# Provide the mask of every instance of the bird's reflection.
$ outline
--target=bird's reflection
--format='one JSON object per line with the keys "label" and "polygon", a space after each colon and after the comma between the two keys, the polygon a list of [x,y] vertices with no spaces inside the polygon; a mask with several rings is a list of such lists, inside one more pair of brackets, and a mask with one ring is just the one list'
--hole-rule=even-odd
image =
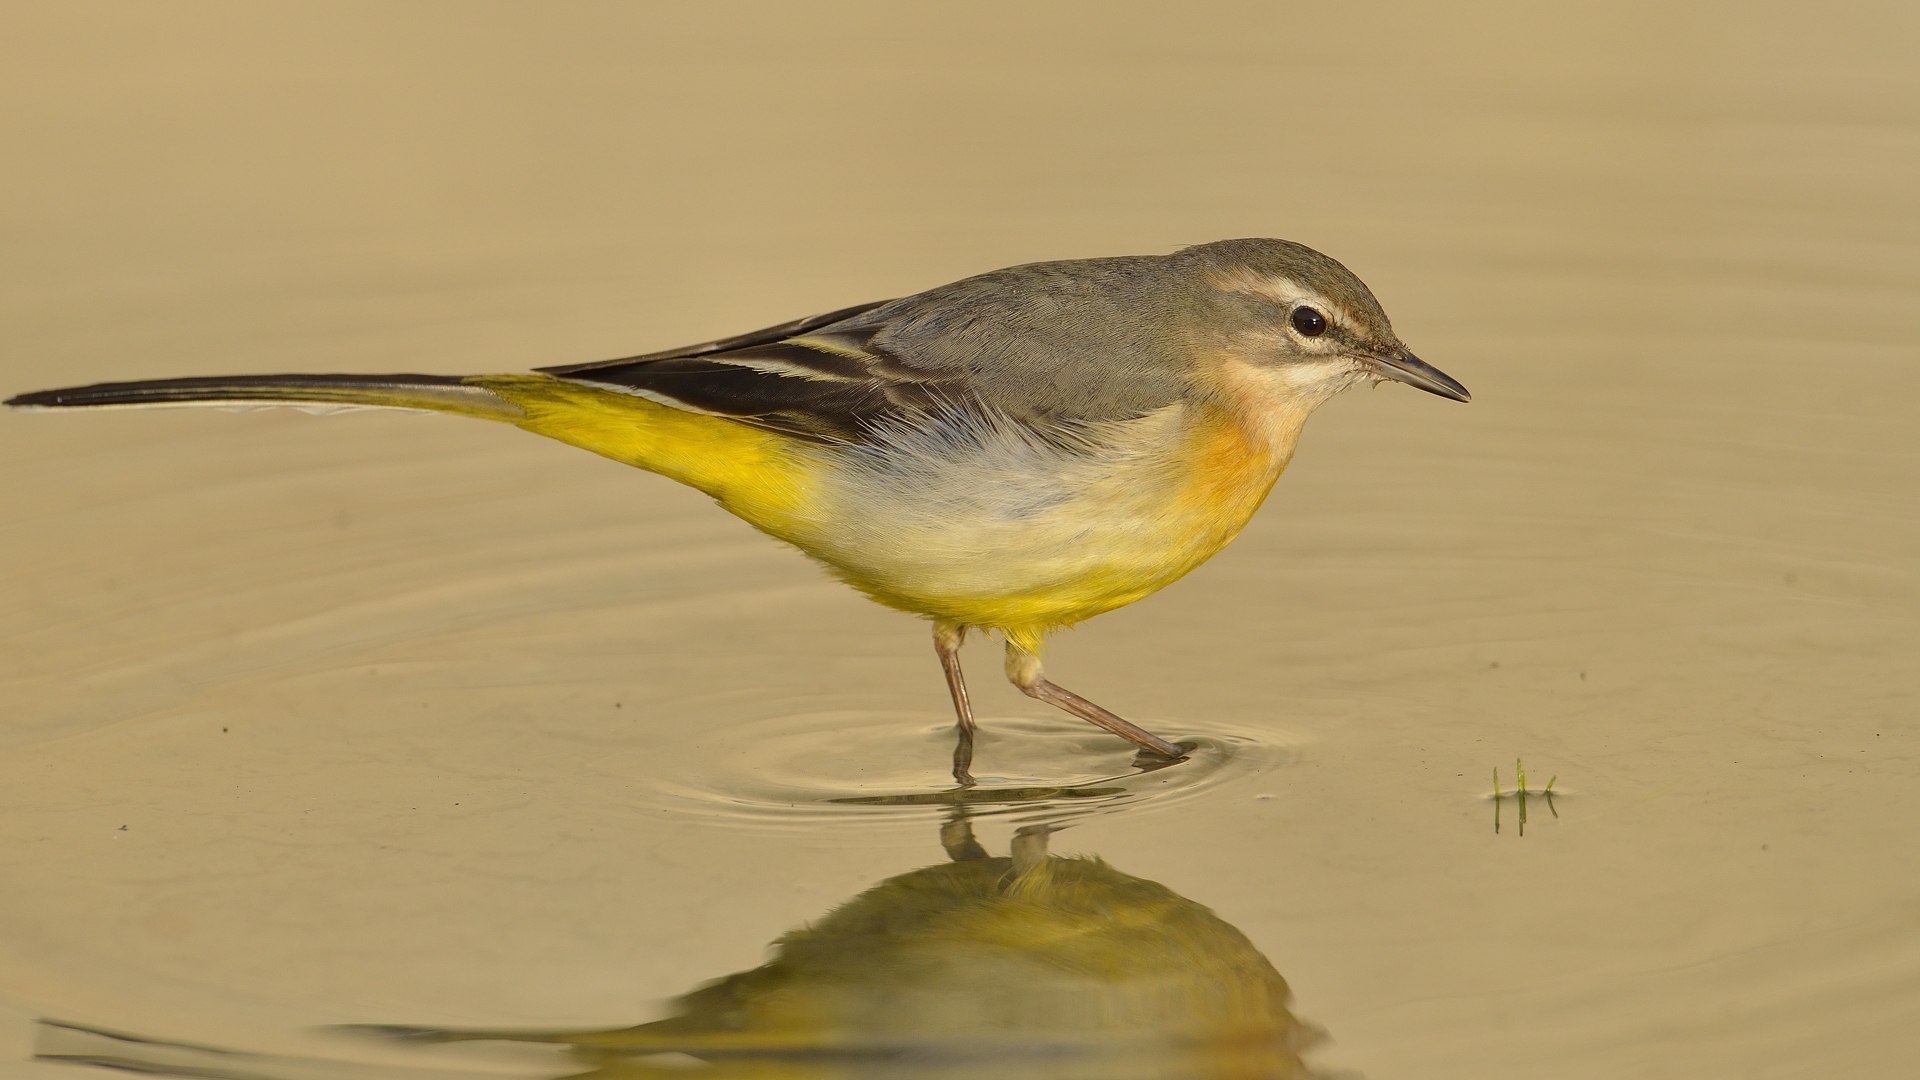
{"label": "bird's reflection", "polygon": [[1204,907],[1161,885],[1123,873],[1098,858],[1050,854],[1051,825],[1026,825],[1015,834],[1008,857],[993,857],[977,840],[965,806],[953,809],[939,832],[949,860],[885,880],[819,919],[778,939],[772,961],[697,989],[676,1000],[668,1017],[633,1027],[598,1031],[456,1030],[378,1026],[354,1030],[423,1044],[495,1040],[563,1047],[586,1070],[568,1076],[613,1080],[697,1073],[720,1080],[832,1080],[888,1077],[1077,1080],[1141,1078],[1284,1078],[1312,1076],[1298,1056],[1313,1034],[1291,1014],[1285,981],[1245,936]]}

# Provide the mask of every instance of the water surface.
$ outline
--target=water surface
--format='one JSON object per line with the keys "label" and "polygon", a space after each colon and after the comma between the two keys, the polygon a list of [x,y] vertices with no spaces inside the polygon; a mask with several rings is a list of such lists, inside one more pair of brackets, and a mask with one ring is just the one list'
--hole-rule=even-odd
{"label": "water surface", "polygon": [[[14,8],[0,19],[7,253],[0,265],[0,390],[232,371],[513,371],[697,341],[1028,260],[1153,251],[1234,235],[1288,236],[1332,253],[1369,281],[1411,347],[1475,391],[1468,407],[1389,385],[1327,406],[1268,505],[1230,549],[1170,590],[1057,639],[1050,675],[1199,753],[1180,767],[1141,773],[1125,747],[1000,685],[991,647],[968,649],[984,726],[976,769],[994,798],[944,796],[950,718],[924,626],[868,603],[683,488],[509,429],[435,417],[204,412],[0,416],[0,1004],[0,1075],[79,1077],[101,1060],[205,1076],[651,1075],[707,1065],[727,1075],[1576,1077],[1906,1075],[1920,1063],[1908,1020],[1920,1006],[1920,665],[1920,208],[1920,28],[1905,6],[1857,4],[1819,22],[1783,5],[1544,15],[1522,5],[1115,8],[693,8],[193,4],[147,9]],[[865,933],[885,910],[944,944]],[[1511,799],[1518,758],[1532,787],[1524,836]],[[1046,945],[1078,933],[1106,951],[1072,956]]]}

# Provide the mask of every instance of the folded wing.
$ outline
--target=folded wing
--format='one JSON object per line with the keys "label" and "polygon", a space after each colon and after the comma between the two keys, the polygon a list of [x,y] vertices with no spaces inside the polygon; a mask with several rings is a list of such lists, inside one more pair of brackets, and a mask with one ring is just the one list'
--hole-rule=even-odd
{"label": "folded wing", "polygon": [[883,300],[703,344],[621,359],[537,369],[547,375],[619,390],[692,411],[729,417],[752,425],[819,441],[863,441],[887,418],[925,412],[945,401],[960,402],[965,391],[951,375],[913,370],[869,346],[871,333],[833,333],[826,329],[889,303]]}
{"label": "folded wing", "polygon": [[882,428],[931,423],[947,409],[978,410],[1044,429],[1062,422],[1114,420],[1137,417],[1179,399],[1184,390],[1185,352],[1166,337],[1168,290],[1154,288],[1160,260],[1144,258],[1037,264],[981,275],[902,299],[865,304],[694,346],[621,359],[538,369],[544,374],[631,393],[671,405],[819,441],[867,441]]}

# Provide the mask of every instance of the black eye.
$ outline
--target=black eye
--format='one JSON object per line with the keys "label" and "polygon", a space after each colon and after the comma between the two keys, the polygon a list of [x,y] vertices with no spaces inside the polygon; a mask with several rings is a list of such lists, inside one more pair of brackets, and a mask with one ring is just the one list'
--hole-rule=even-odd
{"label": "black eye", "polygon": [[1328,324],[1326,318],[1318,311],[1310,307],[1302,306],[1293,310],[1290,321],[1294,329],[1304,336],[1317,337],[1325,332]]}

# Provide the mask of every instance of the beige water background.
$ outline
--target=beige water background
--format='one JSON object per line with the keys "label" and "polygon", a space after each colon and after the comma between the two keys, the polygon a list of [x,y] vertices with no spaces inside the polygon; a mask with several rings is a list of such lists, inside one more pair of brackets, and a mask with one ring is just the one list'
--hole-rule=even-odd
{"label": "beige water background", "polygon": [[[1609,5],[1584,15],[1527,5],[502,5],[9,3],[0,13],[0,392],[123,378],[261,371],[514,371],[696,341],[1029,260],[1150,252],[1233,235],[1287,236],[1334,254],[1372,285],[1411,347],[1474,390],[1468,407],[1395,386],[1338,399],[1311,422],[1295,464],[1241,540],[1184,582],[1058,639],[1049,666],[1058,680],[1203,751],[1183,767],[1134,777],[1118,744],[1003,687],[989,647],[969,649],[985,726],[979,773],[1003,786],[1131,776],[1051,840],[1212,908],[1286,976],[1298,1015],[1330,1033],[1309,1061],[1374,1077],[1894,1077],[1920,1074],[1920,216],[1920,27],[1913,4]],[[832,798],[939,789],[949,714],[923,626],[865,602],[683,488],[499,426],[408,415],[184,412],[0,416],[0,1076],[77,1077],[85,1067],[30,1061],[37,1017],[261,1054],[555,1074],[530,1053],[436,1055],[315,1034],[328,1023],[622,1027],[704,981],[762,963],[768,943],[888,877],[942,862],[937,808],[836,806]],[[1515,757],[1558,797],[1494,831],[1493,769],[1510,790]],[[1016,825],[1068,813],[1044,803],[978,817],[980,841],[1003,855]]]}

